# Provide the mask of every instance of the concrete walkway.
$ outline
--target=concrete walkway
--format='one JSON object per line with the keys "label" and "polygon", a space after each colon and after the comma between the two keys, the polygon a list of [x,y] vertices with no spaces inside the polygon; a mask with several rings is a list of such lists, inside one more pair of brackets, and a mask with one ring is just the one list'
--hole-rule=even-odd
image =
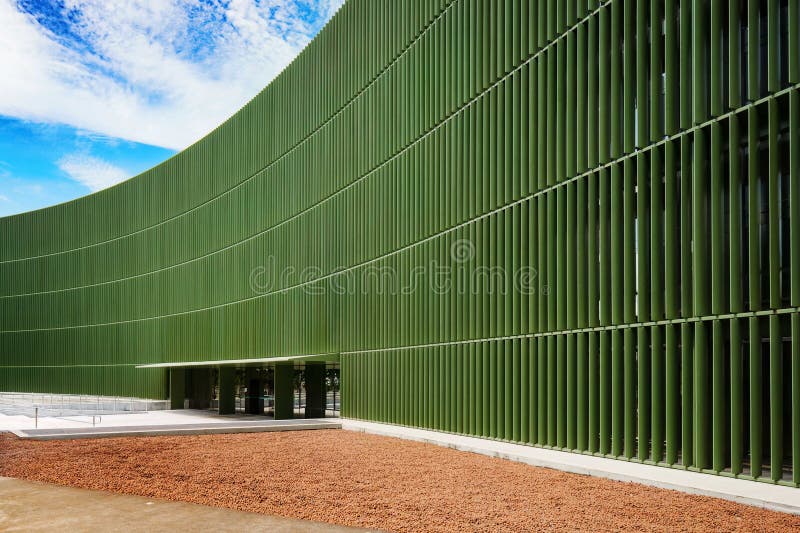
{"label": "concrete walkway", "polygon": [[192,435],[230,433],[246,433],[327,429],[341,429],[341,423],[336,419],[307,419],[285,420],[243,419],[234,421],[209,424],[204,423],[194,424],[166,424],[162,425],[72,428],[59,428],[24,430],[14,430],[14,434],[21,438],[29,438],[39,440],[44,440],[146,436]]}
{"label": "concrete walkway", "polygon": [[341,425],[338,418],[277,420],[261,416],[239,414],[235,415],[218,415],[212,411],[194,410],[178,410],[174,411],[155,411],[147,413],[123,414],[100,416],[45,417],[38,420],[38,429],[34,420],[25,416],[0,416],[0,431],[8,431],[22,438],[31,438],[41,440],[137,436],[182,435],[305,430],[320,429],[339,429]]}
{"label": "concrete walkway", "polygon": [[385,424],[343,419],[342,429],[418,441],[456,449],[568,472],[642,484],[694,494],[715,497],[777,511],[800,515],[800,488],[796,488],[638,463],[509,443],[446,433]]}
{"label": "concrete walkway", "polygon": [[14,532],[59,531],[118,531],[128,533],[166,531],[210,531],[233,532],[250,531],[332,533],[357,531],[361,530],[316,522],[283,518],[180,502],[174,502],[116,493],[83,489],[0,477],[0,531]]}

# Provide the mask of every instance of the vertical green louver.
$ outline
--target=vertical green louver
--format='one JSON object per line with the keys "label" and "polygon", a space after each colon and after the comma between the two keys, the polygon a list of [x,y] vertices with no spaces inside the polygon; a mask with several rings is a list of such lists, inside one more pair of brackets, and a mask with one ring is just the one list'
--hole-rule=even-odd
{"label": "vertical green louver", "polygon": [[151,170],[113,188],[55,207],[0,219],[0,390],[167,396],[168,380],[164,370],[134,368],[140,364],[324,354],[341,355],[343,415],[798,486],[800,477],[800,13],[798,2],[668,0],[577,2],[506,0],[350,0],[288,68],[246,106],[203,140]]}

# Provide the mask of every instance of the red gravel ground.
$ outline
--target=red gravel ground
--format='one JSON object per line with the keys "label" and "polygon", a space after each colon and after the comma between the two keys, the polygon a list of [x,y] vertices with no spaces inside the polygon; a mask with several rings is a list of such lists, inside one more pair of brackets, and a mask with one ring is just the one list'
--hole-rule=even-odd
{"label": "red gravel ground", "polygon": [[689,531],[800,531],[800,517],[755,508],[712,498],[561,472],[415,442],[339,430],[318,430],[252,434],[125,438],[41,442],[20,440],[10,435],[0,435],[0,475],[80,487],[120,492],[346,525],[402,531],[608,531],[612,530]]}

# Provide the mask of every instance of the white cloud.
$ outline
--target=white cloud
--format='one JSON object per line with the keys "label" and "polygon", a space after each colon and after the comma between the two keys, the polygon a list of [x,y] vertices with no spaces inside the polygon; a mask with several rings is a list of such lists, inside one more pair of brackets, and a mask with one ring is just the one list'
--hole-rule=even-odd
{"label": "white cloud", "polygon": [[[314,30],[303,21],[294,2],[283,0],[232,0],[226,4],[193,0],[65,0],[64,10],[70,14],[70,32],[79,37],[77,42],[52,33],[30,15],[19,11],[13,0],[0,0],[0,95],[0,114],[28,120],[61,123],[109,136],[180,150],[210,131],[250,99],[285,67],[310,39]],[[327,21],[343,0],[322,0],[316,8],[317,15]]]}
{"label": "white cloud", "polygon": [[85,155],[72,154],[61,158],[58,162],[58,167],[67,174],[74,180],[86,186],[93,192],[109,187],[130,177],[124,170],[96,157]]}
{"label": "white cloud", "polygon": [[10,202],[10,200],[6,195],[0,194],[0,201],[5,202]]}

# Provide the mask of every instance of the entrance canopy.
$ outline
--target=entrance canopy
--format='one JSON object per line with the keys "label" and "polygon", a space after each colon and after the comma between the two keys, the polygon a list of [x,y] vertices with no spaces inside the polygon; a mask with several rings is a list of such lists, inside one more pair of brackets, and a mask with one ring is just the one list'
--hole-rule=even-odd
{"label": "entrance canopy", "polygon": [[259,369],[269,368],[273,370],[271,376],[273,393],[268,398],[274,401],[274,418],[279,419],[294,418],[295,373],[296,365],[303,366],[305,390],[305,418],[324,418],[327,407],[327,396],[326,365],[339,363],[340,357],[339,353],[328,353],[260,358],[211,360],[155,363],[139,365],[135,368],[160,368],[169,370],[170,405],[172,409],[182,409],[188,399],[190,408],[206,409],[211,405],[214,383],[214,372],[216,368],[219,387],[218,404],[220,414],[231,414],[236,413],[237,369],[244,369],[247,394],[245,412],[252,414],[263,414],[265,397],[263,393],[264,379]]}
{"label": "entrance canopy", "polygon": [[339,353],[301,355],[265,358],[237,359],[214,360],[210,361],[174,362],[146,364],[136,366],[136,368],[142,369],[149,368],[195,368],[199,367],[252,366],[262,366],[266,364],[297,362],[324,362],[339,363]]}

